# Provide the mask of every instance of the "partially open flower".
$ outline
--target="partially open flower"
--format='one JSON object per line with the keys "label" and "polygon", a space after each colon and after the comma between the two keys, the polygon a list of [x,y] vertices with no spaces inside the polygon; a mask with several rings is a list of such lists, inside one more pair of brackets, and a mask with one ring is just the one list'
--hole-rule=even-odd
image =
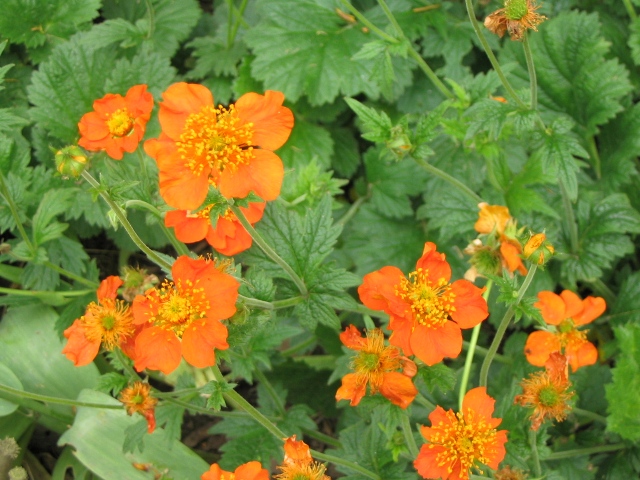
{"label": "partially open flower", "polygon": [[566,417],[571,408],[568,402],[574,394],[568,391],[571,385],[568,379],[568,367],[567,358],[558,352],[553,352],[545,364],[545,372],[537,372],[532,374],[526,379],[521,382],[523,394],[515,396],[514,403],[522,406],[534,408],[531,418],[531,430],[538,430],[541,424],[548,418],[552,418],[558,421],[563,421]]}
{"label": "partially open flower", "polygon": [[553,255],[555,251],[554,247],[546,239],[545,233],[539,233],[531,236],[531,237],[524,246],[523,253],[524,257],[533,263],[540,265],[544,265]]}
{"label": "partially open flower", "polygon": [[537,26],[547,18],[535,12],[539,7],[534,0],[505,0],[504,7],[492,13],[485,19],[484,24],[490,31],[502,38],[507,31],[509,33],[511,40],[522,40],[527,29],[531,29],[537,32]]}
{"label": "partially open flower", "polygon": [[153,433],[156,425],[155,416],[155,407],[158,402],[158,400],[150,395],[151,388],[149,384],[137,381],[134,384],[122,390],[119,396],[119,400],[123,403],[128,414],[140,413],[147,420],[148,428],[148,433]]}
{"label": "partially open flower", "polygon": [[218,464],[211,465],[210,469],[201,476],[201,480],[269,480],[269,474],[268,470],[264,469],[259,461],[250,461],[236,468],[234,473],[222,470]]}
{"label": "partially open flower", "polygon": [[281,472],[273,478],[279,480],[331,480],[325,473],[325,466],[313,460],[308,445],[303,441],[296,440],[296,435],[285,439],[284,449],[285,453],[283,463],[278,468]]}

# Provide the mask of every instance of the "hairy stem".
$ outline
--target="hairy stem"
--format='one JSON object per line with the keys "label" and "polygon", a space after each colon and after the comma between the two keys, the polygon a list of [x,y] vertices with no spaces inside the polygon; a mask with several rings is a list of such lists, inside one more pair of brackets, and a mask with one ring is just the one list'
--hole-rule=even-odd
{"label": "hairy stem", "polygon": [[286,415],[286,410],[284,405],[271,383],[260,369],[256,368],[254,371],[254,374],[257,379],[265,388],[268,394],[271,398],[279,413],[283,419]]}
{"label": "hairy stem", "polygon": [[39,401],[39,402],[80,407],[100,408],[109,409],[119,409],[124,408],[120,405],[112,405],[100,404],[56,397],[47,396],[16,389],[2,384],[0,384],[0,391],[19,397]]}
{"label": "hairy stem", "polygon": [[600,180],[602,175],[601,168],[601,161],[600,157],[595,140],[595,136],[590,136],[588,139],[588,147],[591,158],[593,161],[593,166],[597,181]]}
{"label": "hairy stem", "polygon": [[541,477],[542,474],[540,461],[537,446],[537,434],[535,430],[529,430],[528,437],[529,435],[529,443],[531,451],[531,458],[533,462],[534,468],[534,472],[537,477]]}

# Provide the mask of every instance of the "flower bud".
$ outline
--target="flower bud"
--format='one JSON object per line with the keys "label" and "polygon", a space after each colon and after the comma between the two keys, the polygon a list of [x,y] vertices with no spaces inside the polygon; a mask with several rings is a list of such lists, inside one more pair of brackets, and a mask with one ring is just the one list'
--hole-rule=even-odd
{"label": "flower bud", "polygon": [[84,151],[78,146],[73,145],[62,148],[55,153],[55,161],[58,172],[64,177],[69,178],[69,177],[78,178],[82,172],[86,167],[87,161],[87,157]]}
{"label": "flower bud", "polygon": [[411,141],[404,125],[397,125],[390,130],[391,138],[386,143],[387,148],[392,152],[397,161],[401,160],[412,151],[413,147]]}
{"label": "flower bud", "polygon": [[523,251],[524,258],[535,264],[544,265],[551,257],[554,254],[555,250],[552,244],[546,240],[546,235],[543,233],[539,233],[531,236],[531,237],[525,245]]}

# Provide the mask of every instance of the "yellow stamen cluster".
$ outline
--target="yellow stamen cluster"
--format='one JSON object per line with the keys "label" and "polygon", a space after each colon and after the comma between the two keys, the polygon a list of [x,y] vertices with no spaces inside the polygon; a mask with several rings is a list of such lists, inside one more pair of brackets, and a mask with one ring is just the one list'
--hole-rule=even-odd
{"label": "yellow stamen cluster", "polygon": [[221,107],[205,106],[198,113],[194,113],[188,116],[179,141],[177,142],[178,150],[189,169],[196,175],[202,175],[205,166],[209,166],[214,173],[213,184],[217,175],[227,169],[234,171],[242,164],[248,164],[254,156],[252,143],[253,131],[253,123],[241,123],[234,105],[230,105],[228,109]]}
{"label": "yellow stamen cluster", "polygon": [[200,288],[190,280],[180,281],[176,284],[165,279],[161,287],[156,290],[157,294],[151,293],[145,297],[153,304],[157,304],[156,308],[151,309],[158,314],[150,316],[150,320],[155,326],[172,331],[180,338],[186,329],[192,322],[206,317],[210,305],[204,293],[204,288]]}
{"label": "yellow stamen cluster", "polygon": [[[187,214],[187,217],[196,218],[210,219],[211,214],[211,210],[215,207],[215,204],[210,204],[200,210],[196,212],[190,213]],[[227,208],[224,213],[219,215],[219,218],[223,218],[232,221],[236,219],[235,215],[233,213],[230,208]]]}
{"label": "yellow stamen cluster", "polygon": [[98,303],[93,302],[88,305],[85,314],[80,320],[84,329],[85,337],[91,342],[95,342],[100,341],[106,349],[111,350],[120,344],[123,339],[132,335],[134,331],[133,322],[133,318],[128,306],[124,301],[107,298]]}
{"label": "yellow stamen cluster", "polygon": [[420,324],[430,328],[438,328],[445,324],[450,317],[450,313],[455,311],[455,307],[453,304],[455,298],[455,294],[452,290],[451,286],[443,277],[434,284],[429,279],[429,272],[420,268],[409,274],[409,280],[403,278],[401,283],[396,290],[396,294],[402,299],[408,302],[416,320]]}
{"label": "yellow stamen cluster", "polygon": [[282,472],[274,477],[275,480],[330,480],[330,478],[325,475],[326,467],[318,462],[311,462],[311,463],[304,465],[300,463],[296,463],[287,465],[283,465],[278,467]]}
{"label": "yellow stamen cluster", "polygon": [[384,373],[399,370],[403,365],[400,357],[399,350],[395,347],[385,347],[384,342],[384,333],[379,329],[372,329],[367,332],[367,338],[366,343],[354,359],[351,365],[357,376],[357,385],[364,385],[369,384],[371,389],[371,394],[377,393],[383,382]]}
{"label": "yellow stamen cluster", "polygon": [[496,443],[496,429],[491,427],[482,416],[476,414],[468,408],[466,417],[459,413],[449,410],[446,414],[448,421],[439,423],[431,428],[431,436],[428,448],[444,447],[444,450],[437,454],[436,459],[440,467],[446,466],[449,473],[453,472],[453,466],[460,462],[462,476],[477,462],[484,464],[491,463],[492,454],[490,450]]}
{"label": "yellow stamen cluster", "polygon": [[126,108],[122,108],[108,115],[108,119],[106,123],[110,133],[114,137],[122,137],[128,135],[134,127],[134,119]]}

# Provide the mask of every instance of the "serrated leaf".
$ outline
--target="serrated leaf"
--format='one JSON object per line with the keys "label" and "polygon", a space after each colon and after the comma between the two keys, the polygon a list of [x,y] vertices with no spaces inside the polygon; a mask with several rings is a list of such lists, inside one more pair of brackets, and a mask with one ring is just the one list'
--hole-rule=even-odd
{"label": "serrated leaf", "polygon": [[277,152],[287,168],[298,169],[305,167],[310,161],[314,161],[320,166],[322,170],[326,170],[331,164],[331,157],[334,151],[334,143],[329,132],[324,127],[302,120],[297,121],[286,144]]}
{"label": "serrated leaf", "polygon": [[471,139],[482,132],[486,132],[489,138],[494,140],[500,137],[503,128],[507,121],[510,114],[516,110],[511,104],[505,103],[492,99],[482,99],[466,110],[463,117],[469,119],[469,125],[465,139],[467,140]]}
{"label": "serrated leaf", "polygon": [[429,391],[432,392],[437,388],[440,392],[445,393],[451,392],[455,387],[457,380],[456,372],[452,369],[448,367],[443,363],[439,363],[430,367],[426,366],[420,367],[418,372],[425,383]]}
{"label": "serrated leaf", "polygon": [[614,304],[610,306],[611,310],[611,323],[614,325],[622,325],[628,323],[640,323],[640,272],[635,272],[628,276],[621,285],[618,295]]}
{"label": "serrated leaf", "polygon": [[601,165],[602,183],[608,193],[613,193],[619,191],[621,186],[630,182],[638,173],[636,169],[635,160],[640,154],[640,105],[635,105],[620,114],[613,120],[603,127],[598,139],[598,147],[602,164]]}
{"label": "serrated leaf", "polygon": [[640,65],[640,18],[635,18],[630,25],[630,29],[631,33],[628,39],[628,45],[631,50],[631,54],[633,61],[636,65]]}
{"label": "serrated leaf", "polygon": [[116,396],[126,387],[128,383],[128,379],[123,375],[119,373],[115,372],[110,372],[105,374],[101,375],[94,389],[100,392],[106,393],[111,395]]}
{"label": "serrated leaf", "polygon": [[[597,127],[607,122],[623,109],[620,99],[631,90],[627,69],[616,60],[607,60],[606,56],[609,51],[609,43],[602,38],[597,14],[573,11],[561,13],[554,18],[543,23],[539,28],[539,34],[531,36],[531,47],[537,74],[540,104],[553,111],[569,114],[585,131],[588,136],[597,132]],[[509,42],[502,60],[516,60],[520,66],[511,72],[515,78],[513,83],[516,88],[527,88],[529,79],[523,50],[517,42]]]}
{"label": "serrated leaf", "polygon": [[206,407],[218,411],[223,407],[227,405],[223,397],[224,393],[233,390],[237,384],[224,382],[210,381],[200,389],[200,393],[211,395],[207,398]]}
{"label": "serrated leaf", "polygon": [[360,102],[351,98],[344,98],[345,101],[356,114],[362,123],[363,138],[375,142],[385,142],[390,136],[390,131],[393,126],[389,117],[384,111],[378,111],[364,105]]}
{"label": "serrated leaf", "polygon": [[14,114],[12,109],[4,108],[0,110],[0,132],[5,131],[20,130],[21,128],[29,123],[27,120]]}
{"label": "serrated leaf", "polygon": [[67,224],[63,224],[53,221],[56,216],[64,212],[70,205],[73,191],[68,189],[49,190],[42,199],[34,216],[32,225],[33,229],[33,243],[37,246],[59,237],[68,226]]}
{"label": "serrated leaf", "polygon": [[208,76],[212,73],[218,76],[222,75],[237,76],[237,67],[240,62],[247,53],[247,49],[243,42],[236,40],[229,49],[225,41],[219,38],[209,36],[205,37],[198,37],[186,45],[194,49],[193,56],[197,58],[195,66],[189,73],[189,78],[204,78]]}
{"label": "serrated leaf", "polygon": [[430,228],[436,228],[440,230],[440,241],[443,242],[447,241],[458,235],[473,231],[474,224],[477,219],[477,207],[472,200],[458,191],[453,189],[447,189],[442,194],[435,196],[429,193],[424,194],[425,203],[417,211],[418,218],[428,218]]}
{"label": "serrated leaf", "polygon": [[637,404],[634,400],[640,395],[640,325],[630,323],[624,326],[614,328],[615,335],[619,343],[620,352],[615,367],[612,371],[613,375],[613,382],[606,386],[606,397],[609,403],[607,429],[618,434],[625,439],[633,441],[640,441],[640,420],[637,414]]}
{"label": "serrated leaf", "polygon": [[375,96],[378,90],[368,79],[370,71],[367,61],[352,59],[369,37],[357,28],[345,28],[345,21],[335,13],[333,7],[316,0],[270,0],[261,2],[263,17],[261,22],[245,34],[244,40],[253,50],[256,57],[251,65],[254,77],[265,82],[266,87],[283,91],[289,100],[295,101],[304,93],[313,106],[331,102],[341,93],[350,96],[363,92]]}

